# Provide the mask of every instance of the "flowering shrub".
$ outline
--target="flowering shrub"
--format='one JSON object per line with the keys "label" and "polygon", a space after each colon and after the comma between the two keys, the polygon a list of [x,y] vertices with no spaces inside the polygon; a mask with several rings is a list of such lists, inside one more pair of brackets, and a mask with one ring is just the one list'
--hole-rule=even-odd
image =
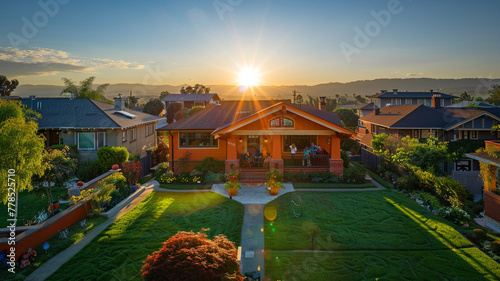
{"label": "flowering shrub", "polygon": [[242,189],[241,188],[241,183],[239,182],[233,182],[227,181],[229,182],[224,183],[223,187],[227,189],[232,188]]}
{"label": "flowering shrub", "polygon": [[157,180],[161,183],[166,184],[170,184],[176,181],[177,178],[175,176],[170,170],[169,172],[165,173],[158,178]]}
{"label": "flowering shrub", "polygon": [[80,194],[80,196],[73,196],[70,198],[70,202],[71,201],[76,204],[76,203],[85,198],[89,196],[97,190],[95,189],[90,189],[86,190],[82,190]]}
{"label": "flowering shrub", "polygon": [[443,213],[443,217],[449,220],[458,225],[460,225],[464,224],[470,220],[470,216],[467,212],[456,207],[449,207],[445,208]]}
{"label": "flowering shrub", "polygon": [[142,167],[140,162],[138,161],[131,161],[133,162],[129,162],[123,163],[122,173],[126,178],[128,183],[132,186],[137,184],[141,176],[142,171]]}
{"label": "flowering shrub", "polygon": [[180,182],[183,183],[188,183],[190,182],[190,178],[187,176],[183,176],[180,178]]}
{"label": "flowering shrub", "polygon": [[194,183],[198,183],[196,182],[201,181],[201,177],[199,176],[195,176],[192,178],[192,182]]}

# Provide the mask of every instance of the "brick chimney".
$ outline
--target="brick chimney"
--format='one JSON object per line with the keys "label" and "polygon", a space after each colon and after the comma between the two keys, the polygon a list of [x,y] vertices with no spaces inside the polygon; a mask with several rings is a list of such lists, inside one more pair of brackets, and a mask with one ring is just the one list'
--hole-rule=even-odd
{"label": "brick chimney", "polygon": [[376,107],[378,108],[374,108],[373,111],[374,115],[379,115],[380,113],[380,108]]}
{"label": "brick chimney", "polygon": [[432,107],[436,109],[440,108],[441,95],[439,94],[433,94],[432,99]]}
{"label": "brick chimney", "polygon": [[319,105],[319,109],[323,111],[326,111],[326,97],[320,97],[319,100],[320,98]]}
{"label": "brick chimney", "polygon": [[114,104],[114,109],[118,111],[123,111],[125,108],[125,100],[127,99],[121,96],[123,95],[119,94],[117,98],[116,96],[114,99],[115,103]]}

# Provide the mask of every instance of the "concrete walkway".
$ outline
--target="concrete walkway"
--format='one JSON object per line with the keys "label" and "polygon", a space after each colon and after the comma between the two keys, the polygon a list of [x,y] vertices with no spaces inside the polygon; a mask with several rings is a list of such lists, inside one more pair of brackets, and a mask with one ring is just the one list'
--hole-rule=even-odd
{"label": "concrete walkway", "polygon": [[29,281],[38,281],[45,280],[75,255],[95,238],[99,234],[116,220],[134,207],[153,191],[154,187],[158,184],[156,181],[150,181],[144,184],[145,190],[131,202],[125,206],[118,212],[112,216],[106,221],[98,226],[89,233],[81,240],[58,254],[46,262],[25,279]]}

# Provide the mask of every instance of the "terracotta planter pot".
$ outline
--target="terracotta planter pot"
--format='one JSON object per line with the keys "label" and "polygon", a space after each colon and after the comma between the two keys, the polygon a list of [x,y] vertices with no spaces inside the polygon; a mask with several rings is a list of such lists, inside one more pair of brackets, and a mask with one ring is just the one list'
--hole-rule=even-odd
{"label": "terracotta planter pot", "polygon": [[118,170],[119,169],[119,165],[118,164],[114,164],[113,166],[112,164],[112,170]]}
{"label": "terracotta planter pot", "polygon": [[278,187],[273,187],[269,190],[269,194],[273,196],[278,195],[279,193],[280,188]]}
{"label": "terracotta planter pot", "polygon": [[84,183],[83,181],[79,181],[78,183],[77,181],[77,186],[81,187],[82,185],[83,187]]}
{"label": "terracotta planter pot", "polygon": [[231,196],[236,196],[238,192],[238,189],[236,188],[228,188],[228,194]]}

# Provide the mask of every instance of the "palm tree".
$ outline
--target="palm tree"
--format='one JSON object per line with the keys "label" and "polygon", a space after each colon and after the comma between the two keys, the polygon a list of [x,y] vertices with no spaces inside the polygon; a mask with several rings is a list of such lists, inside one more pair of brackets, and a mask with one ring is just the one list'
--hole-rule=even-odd
{"label": "palm tree", "polygon": [[108,83],[104,84],[98,86],[95,91],[92,87],[95,77],[93,76],[88,78],[87,78],[82,81],[80,81],[79,86],[73,81],[67,78],[62,78],[66,87],[65,87],[61,93],[61,95],[65,93],[73,93],[75,96],[75,98],[88,98],[93,99],[99,101],[109,102],[104,95],[105,90],[109,85]]}

